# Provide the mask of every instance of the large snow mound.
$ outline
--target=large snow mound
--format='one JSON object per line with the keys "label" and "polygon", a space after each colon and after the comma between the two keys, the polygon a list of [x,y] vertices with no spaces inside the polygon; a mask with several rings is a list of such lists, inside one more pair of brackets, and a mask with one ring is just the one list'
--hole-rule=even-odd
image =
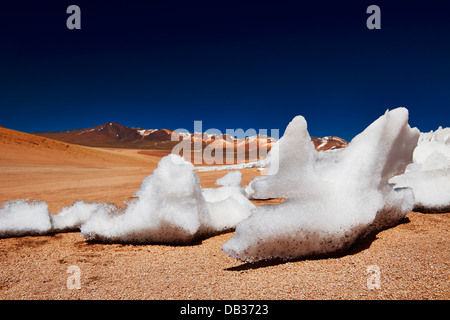
{"label": "large snow mound", "polygon": [[390,182],[395,183],[397,187],[409,187],[413,189],[415,196],[415,203],[414,210],[422,212],[450,212],[450,128],[445,128],[439,127],[436,131],[432,131],[425,133],[421,133],[418,145],[413,154],[413,163],[408,165],[404,174],[391,179]]}
{"label": "large snow mound", "polygon": [[255,178],[249,185],[247,192],[254,198],[288,198],[283,204],[261,206],[252,211],[252,215],[237,225],[235,235],[222,246],[223,251],[231,256],[244,261],[254,261],[272,258],[291,259],[314,255],[327,255],[345,250],[357,239],[371,232],[396,223],[412,210],[414,203],[414,196],[412,190],[408,188],[395,189],[387,182],[391,177],[401,174],[412,160],[413,151],[417,144],[419,132],[416,128],[411,129],[408,123],[408,112],[404,107],[387,112],[352,140],[347,148],[326,152],[316,151],[309,135],[305,119],[301,116],[295,117],[287,127],[284,135],[268,154],[272,162],[277,161],[276,170],[271,171],[271,165],[267,176]]}
{"label": "large snow mound", "polygon": [[239,187],[235,185],[236,177],[222,178],[231,185],[211,190],[202,190],[197,174],[193,171],[195,166],[178,156],[172,154],[161,159],[157,167],[152,174],[145,178],[140,188],[135,194],[135,199],[130,202],[124,210],[111,206],[98,207],[95,212],[81,227],[81,235],[87,239],[114,242],[149,243],[153,242],[162,243],[189,243],[195,239],[215,234],[234,227],[240,221],[248,217],[253,206],[248,199],[243,196]]}
{"label": "large snow mound", "polygon": [[41,235],[49,232],[51,228],[50,214],[46,203],[41,201],[14,200],[3,203],[0,208],[0,237],[26,236],[27,235]]}

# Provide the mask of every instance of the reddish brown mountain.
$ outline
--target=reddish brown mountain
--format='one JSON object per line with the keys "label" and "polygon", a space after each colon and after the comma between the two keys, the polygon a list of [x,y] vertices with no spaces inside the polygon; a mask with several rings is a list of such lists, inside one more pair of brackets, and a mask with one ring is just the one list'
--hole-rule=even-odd
{"label": "reddish brown mountain", "polygon": [[126,127],[112,121],[111,123],[105,124],[90,128],[56,132],[44,132],[36,133],[34,134],[66,142],[83,145],[92,146],[104,146],[118,142],[131,142],[141,138],[141,135],[134,129]]}
{"label": "reddish brown mountain", "polygon": [[156,129],[146,130],[138,128],[132,128],[126,127],[115,122],[105,124],[91,128],[54,132],[40,132],[33,134],[70,143],[94,147],[108,147],[129,148],[160,149],[170,149],[179,142],[171,140],[172,131],[164,129]]}
{"label": "reddish brown mountain", "polygon": [[[277,139],[262,135],[257,135],[240,139],[235,138],[225,134],[217,135],[210,133],[181,133],[166,129],[150,129],[132,128],[126,127],[114,122],[109,123],[90,128],[55,132],[40,132],[34,134],[44,137],[75,144],[96,147],[109,147],[170,150],[182,139],[189,139],[194,144],[200,144],[203,148],[207,146],[211,148],[231,148],[249,151],[257,148],[270,150],[273,144],[277,142]],[[321,138],[311,137],[318,151],[347,147],[347,141],[333,136]]]}
{"label": "reddish brown mountain", "polygon": [[347,147],[348,143],[347,141],[338,137],[333,136],[329,136],[327,137],[319,138],[315,137],[311,137],[312,140],[315,146],[316,150],[321,151],[331,150],[336,149]]}

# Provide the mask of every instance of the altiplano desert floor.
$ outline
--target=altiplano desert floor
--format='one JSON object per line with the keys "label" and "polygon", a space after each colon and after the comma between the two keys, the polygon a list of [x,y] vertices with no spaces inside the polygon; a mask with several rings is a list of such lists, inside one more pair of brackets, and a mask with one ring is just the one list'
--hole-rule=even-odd
{"label": "altiplano desert floor", "polygon": [[[186,246],[104,244],[87,242],[76,232],[33,237],[5,238],[0,240],[0,299],[450,299],[450,254],[449,247],[450,213],[438,214],[425,214],[412,212],[397,226],[384,230],[352,247],[344,256],[324,259],[310,259],[286,262],[278,261],[247,264],[229,257],[221,251],[221,245],[234,234],[226,233]],[[141,154],[136,150],[116,150],[57,146],[58,153],[53,145],[50,153],[43,149],[42,142],[23,148],[3,137],[0,145],[0,202],[22,198],[46,201],[52,213],[57,213],[61,208],[78,200],[111,202],[119,205],[132,197],[144,178],[153,171],[162,155],[159,150],[152,154]],[[68,268],[72,265],[79,266],[81,273],[81,289],[69,290],[67,286]],[[224,171],[199,172],[202,187],[213,187],[216,179],[224,175]],[[374,275],[370,271],[375,264],[380,270],[379,287],[371,290],[366,282]],[[243,174],[243,185],[260,173],[255,169],[244,169]],[[65,156],[65,148],[77,149],[73,156]],[[254,202],[258,205],[277,202],[273,200]]]}
{"label": "altiplano desert floor", "polygon": [[[449,274],[448,231],[450,214],[430,215],[411,213],[405,223],[377,234],[376,238],[359,244],[343,257],[278,263],[244,264],[227,256],[220,250],[221,244],[231,237],[232,233],[223,234],[189,246],[100,244],[87,243],[78,233],[65,233],[48,236],[0,239],[0,299],[7,299],[449,299]],[[72,265],[79,266],[81,273],[81,289],[68,290],[67,286],[68,268]],[[369,290],[367,283],[370,276],[366,271],[371,265],[378,265],[380,272],[380,289]]]}

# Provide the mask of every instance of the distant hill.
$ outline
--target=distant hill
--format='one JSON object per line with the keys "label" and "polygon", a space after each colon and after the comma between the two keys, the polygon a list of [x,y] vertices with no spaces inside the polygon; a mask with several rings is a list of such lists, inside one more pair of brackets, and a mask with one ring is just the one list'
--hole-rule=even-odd
{"label": "distant hill", "polygon": [[203,148],[212,143],[211,147],[230,146],[236,148],[245,144],[246,150],[266,145],[269,151],[272,145],[277,139],[261,135],[238,139],[228,135],[220,135],[209,133],[180,133],[172,130],[164,129],[152,129],[132,128],[126,127],[115,122],[109,123],[90,128],[72,130],[55,132],[43,132],[33,133],[36,135],[70,143],[95,147],[108,147],[150,149],[159,149],[170,150],[183,139],[190,139],[192,143],[195,143]]}
{"label": "distant hill", "polygon": [[322,137],[324,138],[311,137],[311,138],[315,146],[316,150],[321,151],[337,149],[345,147],[349,144],[348,143],[347,141],[338,137],[332,136]]}
{"label": "distant hill", "polygon": [[0,166],[5,166],[13,164],[16,166],[21,166],[48,165],[52,166],[59,165],[78,165],[93,164],[96,166],[106,166],[118,163],[122,165],[137,166],[146,165],[147,158],[140,156],[135,156],[126,154],[114,153],[111,151],[86,147],[31,134],[0,127]]}
{"label": "distant hill", "polygon": [[[180,133],[172,130],[164,129],[147,129],[126,127],[115,122],[108,123],[90,128],[53,132],[39,132],[34,134],[40,136],[66,142],[85,146],[146,149],[157,149],[170,150],[183,139],[190,139],[192,143],[195,143],[203,148],[209,145],[212,148],[222,147],[235,148],[233,149],[243,148],[247,151],[257,148],[266,148],[270,150],[273,144],[277,142],[277,139],[263,135],[257,135],[240,139],[224,134],[220,135],[209,133]],[[332,136],[321,138],[311,137],[316,149],[320,151],[344,147],[348,144],[346,140]]]}

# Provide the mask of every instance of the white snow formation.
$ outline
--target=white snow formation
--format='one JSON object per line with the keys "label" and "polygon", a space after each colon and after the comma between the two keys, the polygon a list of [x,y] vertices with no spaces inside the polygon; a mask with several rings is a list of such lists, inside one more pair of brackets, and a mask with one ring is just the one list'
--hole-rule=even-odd
{"label": "white snow formation", "polygon": [[41,201],[14,200],[12,201],[4,202],[0,208],[0,238],[5,237],[9,237],[31,235],[41,235],[47,233],[51,228],[51,222],[47,204]]}
{"label": "white snow formation", "polygon": [[77,201],[71,206],[64,207],[57,215],[51,215],[52,229],[53,232],[62,232],[75,231],[79,229],[83,223],[84,223],[98,210],[105,210],[114,206],[110,204],[98,203],[94,202],[90,203],[87,203],[83,201]]}
{"label": "white snow formation", "polygon": [[176,244],[181,243],[189,243],[196,239],[219,233],[234,227],[240,221],[248,217],[253,205],[241,192],[237,179],[224,177],[223,180],[229,180],[231,185],[216,189],[203,191],[193,165],[177,155],[170,154],[162,159],[152,174],[145,178],[139,190],[135,193],[135,197],[124,210],[113,207],[104,207],[93,214],[81,227],[81,235],[87,239],[111,242],[149,243],[151,242]]}
{"label": "white snow formation", "polygon": [[243,193],[240,184],[242,179],[240,171],[232,171],[223,177],[217,180],[215,184],[223,186],[220,188],[207,188],[203,189],[203,195],[206,201],[210,216],[209,228],[217,231],[234,229],[238,223],[249,216],[251,212],[256,206],[249,201],[247,197]]}
{"label": "white snow formation", "polygon": [[201,167],[196,167],[195,170],[197,172],[213,171],[230,170],[235,170],[247,168],[255,168],[266,167],[266,163],[265,160],[257,160],[257,161],[238,164],[228,165],[213,166]]}
{"label": "white snow formation", "polygon": [[231,172],[217,181],[222,187],[218,188],[202,189],[193,165],[178,156],[171,154],[161,159],[157,167],[152,174],[145,178],[134,199],[128,203],[124,210],[112,204],[78,201],[71,206],[65,207],[56,215],[49,214],[47,203],[40,201],[15,200],[3,203],[0,209],[0,237],[38,235],[54,232],[74,231],[80,229],[81,233],[86,239],[110,242],[183,244],[235,228],[236,224],[250,215],[250,211],[255,207],[243,194],[240,186],[241,178],[240,172]]}
{"label": "white snow formation", "polygon": [[408,111],[404,108],[400,108],[387,112],[353,139],[347,148],[324,152],[316,151],[309,135],[305,119],[301,116],[295,117],[288,126],[284,135],[269,153],[277,152],[278,158],[269,155],[272,161],[276,158],[279,163],[274,173],[269,166],[268,176],[255,178],[246,190],[255,198],[288,198],[281,204],[260,206],[253,210],[251,216],[237,225],[235,235],[221,247],[225,253],[240,260],[251,262],[272,258],[291,259],[309,256],[334,254],[345,251],[355,240],[372,232],[396,223],[412,210],[414,203],[414,195],[410,188],[395,188],[387,182],[391,177],[401,174],[412,160],[412,155],[419,137],[419,131],[415,128],[411,129],[408,123]]}
{"label": "white snow formation", "polygon": [[450,211],[450,128],[444,128],[440,127],[435,131],[421,134],[418,145],[413,154],[413,162],[407,166],[405,173],[399,176],[393,178],[389,181],[398,187],[409,187],[413,189],[415,196],[415,203],[414,210],[421,212],[432,212],[434,213]]}

